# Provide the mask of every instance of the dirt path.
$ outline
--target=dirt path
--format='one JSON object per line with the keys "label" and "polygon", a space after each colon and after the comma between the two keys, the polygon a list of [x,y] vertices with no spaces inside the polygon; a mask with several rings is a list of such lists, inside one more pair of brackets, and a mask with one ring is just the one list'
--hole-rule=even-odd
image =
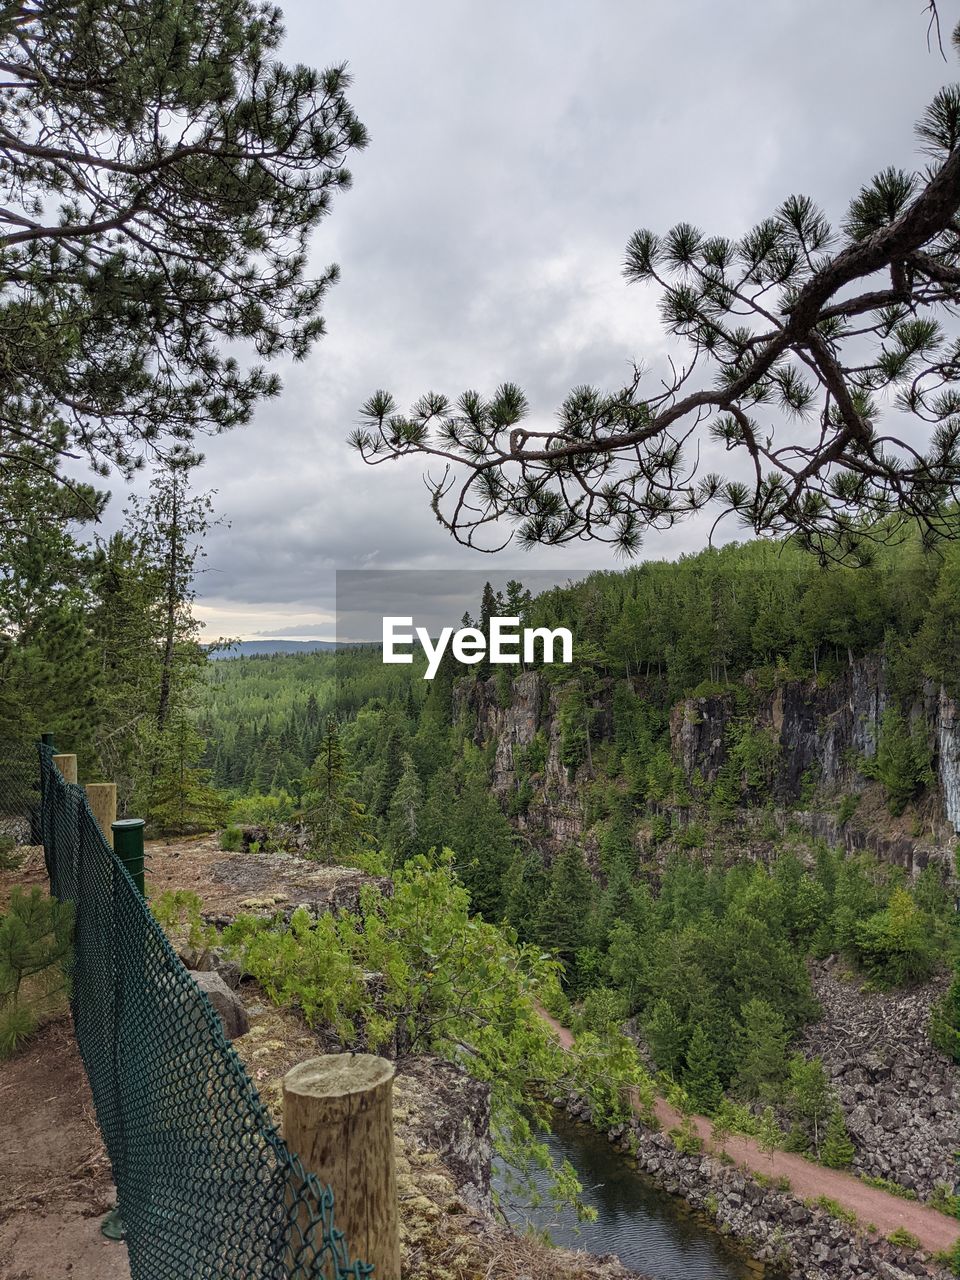
{"label": "dirt path", "polygon": [[[861,1226],[874,1225],[883,1236],[900,1228],[910,1232],[920,1240],[924,1248],[932,1252],[950,1249],[960,1238],[960,1221],[920,1203],[903,1199],[865,1183],[851,1174],[817,1165],[798,1155],[777,1151],[771,1155],[761,1151],[755,1139],[733,1134],[725,1143],[724,1150],[740,1166],[767,1177],[787,1177],[791,1186],[791,1194],[804,1201],[826,1196],[856,1214]],[[654,1107],[658,1120],[665,1132],[678,1126],[683,1118],[664,1099],[658,1098]],[[574,1035],[541,1007],[540,1013],[565,1049],[572,1048]],[[709,1149],[713,1126],[706,1117],[691,1117],[697,1133]]]}
{"label": "dirt path", "polygon": [[109,1166],[94,1116],[92,1100],[74,1038],[71,1020],[66,1016],[42,1029],[16,1056],[0,1065],[0,1270],[0,1280],[129,1280],[125,1245],[105,1240],[100,1231],[101,1219],[116,1199]]}

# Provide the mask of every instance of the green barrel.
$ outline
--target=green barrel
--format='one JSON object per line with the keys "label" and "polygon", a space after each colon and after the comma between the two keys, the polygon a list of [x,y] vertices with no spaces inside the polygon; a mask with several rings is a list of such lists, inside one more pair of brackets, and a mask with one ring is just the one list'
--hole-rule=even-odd
{"label": "green barrel", "polygon": [[140,818],[128,818],[115,821],[111,825],[114,842],[114,851],[132,878],[141,895],[144,895],[144,834],[145,820]]}

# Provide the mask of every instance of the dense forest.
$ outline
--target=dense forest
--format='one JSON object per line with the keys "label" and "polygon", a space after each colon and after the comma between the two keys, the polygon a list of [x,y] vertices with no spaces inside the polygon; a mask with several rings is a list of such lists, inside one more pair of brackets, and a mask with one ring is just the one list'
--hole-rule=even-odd
{"label": "dense forest", "polygon": [[[878,988],[915,983],[953,963],[955,910],[943,869],[931,865],[916,880],[869,855],[845,855],[771,820],[782,761],[778,742],[752,715],[757,700],[790,680],[825,688],[858,659],[881,654],[889,696],[875,753],[851,764],[897,816],[922,805],[933,781],[930,745],[910,718],[910,707],[927,681],[956,691],[960,674],[960,556],[930,556],[914,543],[889,551],[872,568],[821,567],[788,545],[754,543],[608,573],[522,601],[526,624],[571,626],[576,642],[573,665],[539,668],[550,690],[566,796],[576,807],[574,836],[559,845],[539,823],[551,747],[545,727],[513,752],[511,786],[496,794],[490,780],[497,743],[485,735],[491,716],[517,698],[517,668],[444,664],[434,682],[423,681],[421,668],[383,666],[372,650],[216,662],[209,671],[201,721],[213,781],[231,797],[235,822],[255,825],[257,848],[290,823],[304,831],[315,856],[385,873],[430,850],[449,849],[474,913],[560,959],[563,997],[580,1026],[600,1034],[632,1019],[656,1069],[697,1109],[711,1113],[747,1104],[776,1103],[790,1131],[781,1140],[842,1164],[848,1145],[819,1065],[804,1062],[790,1045],[817,1011],[806,962],[837,954]],[[670,708],[689,695],[730,697],[734,707],[726,763],[712,781],[686,776],[670,750]],[[857,794],[827,795],[814,775],[803,780],[803,802],[848,818],[858,805]],[[766,859],[743,861],[736,848],[738,825],[750,816],[768,824]],[[932,1032],[954,1051],[957,999],[945,1005]],[[477,627],[509,607],[489,589],[478,603]],[[233,827],[223,835],[228,846],[246,837]],[[830,1150],[821,1151],[829,1119],[834,1118]]]}

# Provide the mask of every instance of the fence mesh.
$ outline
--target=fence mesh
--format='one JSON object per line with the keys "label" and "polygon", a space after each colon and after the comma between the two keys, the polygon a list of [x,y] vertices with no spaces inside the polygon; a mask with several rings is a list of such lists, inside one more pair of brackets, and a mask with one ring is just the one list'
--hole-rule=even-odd
{"label": "fence mesh", "polygon": [[75,1029],[118,1192],[118,1207],[126,1228],[131,1280],[361,1280],[374,1270],[348,1257],[346,1242],[334,1225],[332,1191],[305,1174],[297,1158],[287,1150],[207,999],[195,985],[92,817],[82,787],[66,783],[53,763],[51,748],[40,746],[40,768],[23,770],[18,821],[42,836],[53,895],[76,904],[72,1000]]}

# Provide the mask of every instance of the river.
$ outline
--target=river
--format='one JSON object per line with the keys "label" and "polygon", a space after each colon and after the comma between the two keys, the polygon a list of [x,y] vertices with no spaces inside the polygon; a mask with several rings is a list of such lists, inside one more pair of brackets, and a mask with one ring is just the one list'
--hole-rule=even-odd
{"label": "river", "polygon": [[[503,1197],[503,1208],[517,1230],[529,1225],[548,1231],[552,1243],[597,1254],[615,1253],[626,1267],[657,1280],[773,1280],[772,1273],[745,1256],[676,1198],[663,1192],[646,1176],[638,1172],[600,1133],[559,1113],[554,1118],[554,1132],[544,1137],[554,1156],[569,1159],[584,1186],[583,1201],[598,1211],[597,1221],[578,1224],[572,1209],[557,1214],[547,1198],[542,1205],[530,1207],[529,1200],[508,1199],[502,1172],[493,1180]],[[547,1174],[536,1171],[533,1183],[545,1194],[548,1183]]]}

